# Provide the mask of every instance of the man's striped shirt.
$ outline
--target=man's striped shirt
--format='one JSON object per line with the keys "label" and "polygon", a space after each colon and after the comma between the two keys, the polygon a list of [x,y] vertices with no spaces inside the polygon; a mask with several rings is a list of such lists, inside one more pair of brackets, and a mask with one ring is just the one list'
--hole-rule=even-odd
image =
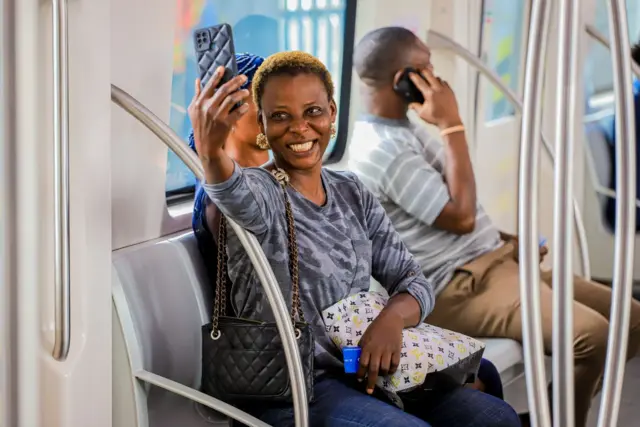
{"label": "man's striped shirt", "polygon": [[444,180],[445,153],[443,144],[429,135],[424,127],[412,123],[408,120],[395,120],[366,115],[355,123],[350,145],[349,167],[381,202],[397,231],[422,268],[425,275],[434,284],[436,294],[442,291],[453,275],[455,269],[482,255],[499,247],[501,243],[499,232],[481,205],[477,205],[477,215],[474,232],[464,235],[459,235],[434,227],[434,222],[450,199],[448,188]]}

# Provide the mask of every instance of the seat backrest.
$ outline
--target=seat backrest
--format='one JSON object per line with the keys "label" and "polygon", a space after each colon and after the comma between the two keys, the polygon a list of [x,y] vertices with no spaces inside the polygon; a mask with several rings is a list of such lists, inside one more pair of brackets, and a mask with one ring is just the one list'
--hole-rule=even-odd
{"label": "seat backrest", "polygon": [[[210,283],[192,232],[183,235],[137,245],[114,252],[113,257],[114,271],[121,286],[126,304],[116,304],[120,319],[131,319],[136,342],[126,344],[136,346],[141,360],[142,368],[190,387],[198,388],[200,384],[201,366],[201,327],[210,317],[212,303]],[[128,315],[122,316],[122,310],[128,310]]]}

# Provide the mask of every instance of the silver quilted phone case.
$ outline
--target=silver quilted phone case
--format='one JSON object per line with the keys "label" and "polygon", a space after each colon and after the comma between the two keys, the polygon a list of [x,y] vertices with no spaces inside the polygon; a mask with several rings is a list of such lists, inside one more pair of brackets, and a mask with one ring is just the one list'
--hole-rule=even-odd
{"label": "silver quilted phone case", "polygon": [[214,26],[195,30],[194,35],[195,55],[198,68],[198,76],[201,81],[201,87],[205,86],[215,71],[220,66],[225,66],[225,73],[218,86],[222,85],[237,75],[237,66],[235,58],[235,51],[231,26],[228,24],[224,23]]}

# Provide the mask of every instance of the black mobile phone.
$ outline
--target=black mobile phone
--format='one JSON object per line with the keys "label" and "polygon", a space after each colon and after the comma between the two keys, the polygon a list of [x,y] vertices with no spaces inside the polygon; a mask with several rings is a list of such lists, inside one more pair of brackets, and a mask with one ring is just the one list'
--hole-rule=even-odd
{"label": "black mobile phone", "polygon": [[410,79],[410,73],[416,73],[421,78],[425,79],[419,71],[411,67],[406,67],[403,71],[398,80],[394,85],[394,91],[400,95],[407,103],[424,103],[424,97],[422,93]]}
{"label": "black mobile phone", "polygon": [[223,85],[237,75],[238,70],[236,61],[232,30],[231,26],[226,23],[195,30],[194,33],[194,42],[198,76],[201,81],[201,87],[204,88],[209,80],[213,75],[218,67],[222,66],[225,67],[225,73],[218,86]]}

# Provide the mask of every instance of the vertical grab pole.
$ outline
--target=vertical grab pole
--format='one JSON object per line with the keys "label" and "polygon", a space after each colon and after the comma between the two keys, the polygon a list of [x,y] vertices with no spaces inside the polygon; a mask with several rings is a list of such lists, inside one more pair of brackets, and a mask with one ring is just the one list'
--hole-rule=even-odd
{"label": "vertical grab pole", "polygon": [[614,73],[614,86],[616,97],[616,145],[615,149],[617,193],[616,205],[615,250],[609,337],[602,396],[602,402],[597,427],[611,427],[617,425],[628,342],[629,321],[632,291],[633,269],[635,234],[636,160],[634,109],[630,52],[630,45],[627,32],[628,25],[625,0],[608,0],[609,26],[611,33],[611,51]]}
{"label": "vertical grab pole", "polygon": [[576,138],[576,124],[578,120],[577,102],[578,90],[576,78],[580,71],[579,57],[580,37],[582,33],[580,6],[580,0],[560,0],[559,28],[560,38],[559,42],[556,108],[555,144],[556,160],[554,176],[555,199],[554,204],[554,228],[555,232],[553,266],[553,352],[553,426],[575,427],[575,409],[573,331],[574,278],[572,265],[573,255],[571,216],[573,196],[573,175],[574,145]]}
{"label": "vertical grab pole", "polygon": [[0,373],[0,426],[22,426],[19,419],[18,372],[18,309],[19,305],[17,271],[17,205],[16,189],[17,179],[17,169],[15,164],[17,139],[16,124],[16,103],[17,99],[16,88],[16,53],[15,0],[0,0],[0,151],[0,220]]}
{"label": "vertical grab pole", "polygon": [[54,231],[54,267],[55,275],[54,279],[55,317],[55,340],[52,355],[57,361],[64,361],[67,357],[69,351],[71,334],[70,313],[70,268],[69,191],[69,106],[68,73],[67,0],[52,0],[53,54],[53,114],[54,136]]}
{"label": "vertical grab pole", "polygon": [[521,146],[519,164],[519,214],[520,289],[525,367],[527,382],[527,393],[532,425],[536,427],[550,427],[550,416],[544,366],[544,353],[539,289],[540,283],[538,236],[538,175],[540,151],[542,86],[550,12],[549,0],[533,0],[532,7],[527,53],[521,134]]}

